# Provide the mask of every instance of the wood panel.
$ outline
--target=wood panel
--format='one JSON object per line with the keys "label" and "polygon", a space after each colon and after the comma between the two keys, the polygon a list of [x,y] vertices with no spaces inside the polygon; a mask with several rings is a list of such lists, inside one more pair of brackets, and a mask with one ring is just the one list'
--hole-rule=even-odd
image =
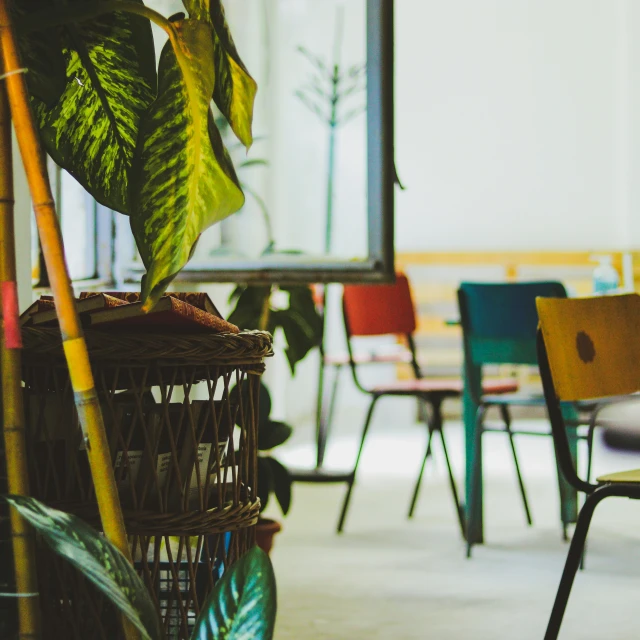
{"label": "wood panel", "polygon": [[[507,281],[552,279],[562,281],[569,290],[570,295],[589,295],[592,290],[592,274],[595,267],[594,255],[611,255],[613,266],[619,271],[621,283],[626,278],[633,281],[633,285],[636,290],[640,289],[640,251],[627,252],[619,251],[595,251],[539,251],[461,252],[408,252],[396,254],[396,265],[398,269],[406,272],[410,280],[418,317],[418,326],[416,337],[420,360],[424,364],[427,374],[442,375],[459,375],[462,358],[462,350],[460,328],[446,323],[458,317],[456,290],[461,281]],[[402,377],[411,375],[407,367],[399,367],[398,375]]]}

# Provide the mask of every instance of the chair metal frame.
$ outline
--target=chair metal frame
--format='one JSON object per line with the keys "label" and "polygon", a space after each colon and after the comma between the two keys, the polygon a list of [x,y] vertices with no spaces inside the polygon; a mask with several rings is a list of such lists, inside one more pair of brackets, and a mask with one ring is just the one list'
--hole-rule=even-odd
{"label": "chair metal frame", "polygon": [[558,636],[570,594],[577,571],[581,564],[589,528],[595,508],[606,497],[623,497],[640,500],[640,483],[606,482],[594,484],[579,477],[572,457],[567,434],[567,425],[555,387],[542,331],[539,329],[537,335],[537,346],[539,367],[542,378],[544,394],[552,430],[557,460],[561,470],[567,480],[576,490],[585,494],[586,499],[579,515],[550,617],[545,635],[545,640],[555,640]]}
{"label": "chair metal frame", "polygon": [[[409,506],[408,517],[411,518],[414,514],[427,461],[432,452],[432,440],[434,432],[439,434],[446,463],[450,487],[461,531],[465,537],[465,526],[463,509],[459,499],[459,494],[452,468],[443,429],[442,404],[448,398],[459,398],[462,393],[462,380],[430,380],[425,378],[417,359],[413,331],[415,327],[415,308],[411,298],[408,280],[404,274],[397,274],[397,280],[404,279],[409,293],[409,300],[404,302],[410,303],[412,318],[412,330],[399,332],[405,337],[410,356],[410,363],[416,380],[425,382],[423,390],[392,384],[369,389],[363,385],[358,375],[358,361],[354,354],[352,339],[358,335],[372,335],[354,333],[349,323],[344,294],[343,295],[343,317],[345,325],[349,363],[355,385],[361,391],[372,398],[366,415],[358,451],[353,469],[347,480],[348,487],[337,528],[338,532],[342,532],[351,498],[357,471],[375,407],[379,399],[385,396],[408,397],[416,398],[426,410],[420,413],[426,422],[428,432],[425,452]],[[378,335],[393,335],[395,331],[389,331]],[[496,385],[496,393],[499,393],[499,385]],[[403,286],[401,281],[397,286]]]}
{"label": "chair metal frame", "polygon": [[[465,529],[463,512],[443,430],[442,403],[447,398],[460,397],[460,391],[456,389],[424,392],[414,391],[402,391],[391,388],[387,390],[374,390],[366,388],[359,379],[357,369],[358,365],[355,360],[351,343],[352,336],[350,332],[346,312],[344,316],[350,367],[355,386],[362,392],[372,397],[367,412],[363,428],[358,451],[353,469],[349,481],[337,529],[340,534],[343,530],[345,521],[355,481],[356,475],[373,415],[375,407],[379,399],[385,396],[397,396],[412,397],[422,402],[425,407],[431,410],[430,414],[425,412],[426,423],[428,431],[426,448],[409,507],[408,515],[409,519],[414,515],[422,479],[425,470],[427,458],[431,455],[432,439],[434,432],[439,434],[446,463],[450,487],[462,535],[465,536]],[[416,380],[423,379],[422,373],[417,360],[414,340],[412,334],[404,334],[411,354],[411,364]]]}
{"label": "chair metal frame", "polygon": [[[511,335],[478,335],[472,326],[467,292],[484,288],[488,291],[497,292],[501,289],[507,292],[515,287],[532,289],[530,300],[535,314],[535,298],[541,293],[546,293],[546,297],[567,298],[566,288],[558,281],[534,281],[513,283],[481,283],[463,282],[458,290],[458,300],[463,333],[465,374],[468,380],[472,380],[474,367],[505,364],[537,366],[535,324],[530,336],[519,335],[517,330]],[[532,394],[526,395],[518,394],[486,395],[477,393],[477,384],[470,383],[469,387],[473,402],[477,406],[476,425],[480,438],[484,432],[501,432],[508,436],[527,524],[531,526],[533,521],[515,444],[514,435],[550,436],[551,433],[512,428],[512,422],[508,408],[514,406],[545,408],[544,395]],[[587,436],[576,436],[587,441],[588,453],[588,475],[591,471],[593,435],[600,406],[591,404],[580,408],[589,413],[589,420],[580,420],[576,414],[570,425],[575,427],[588,423]],[[488,410],[493,407],[498,409],[504,426],[487,426],[484,421]],[[473,509],[478,489],[474,484],[468,497],[469,509]],[[563,539],[568,540],[568,522],[563,520]],[[467,539],[467,557],[471,557],[473,542]],[[474,479],[479,476],[477,469],[473,474]],[[525,317],[526,322],[532,320]],[[574,411],[575,407],[568,410]]]}

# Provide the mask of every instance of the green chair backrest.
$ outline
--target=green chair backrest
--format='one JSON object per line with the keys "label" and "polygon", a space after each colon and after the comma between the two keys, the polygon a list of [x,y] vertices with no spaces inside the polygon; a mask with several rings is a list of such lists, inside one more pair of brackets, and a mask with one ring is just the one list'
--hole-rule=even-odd
{"label": "green chair backrest", "polygon": [[565,287],[560,282],[548,281],[518,283],[462,283],[458,291],[458,297],[465,349],[465,360],[468,365],[510,364],[537,365],[536,338],[538,319],[536,304],[536,297],[555,298],[567,298]]}

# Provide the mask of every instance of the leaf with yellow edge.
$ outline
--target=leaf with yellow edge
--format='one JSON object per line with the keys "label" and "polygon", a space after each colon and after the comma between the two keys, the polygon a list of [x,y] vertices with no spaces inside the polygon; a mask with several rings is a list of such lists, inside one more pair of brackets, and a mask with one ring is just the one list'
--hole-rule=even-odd
{"label": "leaf with yellow edge", "polygon": [[228,121],[237,137],[248,150],[253,140],[252,129],[253,112],[257,86],[240,57],[232,37],[221,0],[182,0],[191,17],[209,21],[213,30],[215,48],[213,60],[216,67],[216,79],[213,95],[215,104]]}
{"label": "leaf with yellow edge", "polygon": [[175,22],[178,57],[169,41],[161,53],[158,75],[158,96],[142,117],[130,194],[133,205],[131,227],[147,272],[142,281],[142,296],[146,308],[150,308],[160,297],[170,282],[189,260],[200,235],[205,229],[240,209],[244,203],[244,197],[230,159],[218,132],[209,106],[216,79],[215,71],[210,62],[214,55],[214,39],[209,25],[204,22],[188,19]]}

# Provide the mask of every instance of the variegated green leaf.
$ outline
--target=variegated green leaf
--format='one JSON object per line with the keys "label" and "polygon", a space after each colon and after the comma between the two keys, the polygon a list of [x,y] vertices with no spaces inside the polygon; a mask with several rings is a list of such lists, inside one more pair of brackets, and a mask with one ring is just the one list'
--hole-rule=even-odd
{"label": "variegated green leaf", "polygon": [[253,111],[257,85],[240,58],[225,17],[224,7],[221,0],[182,0],[190,16],[202,20],[208,19],[213,29],[215,48],[213,60],[216,67],[216,81],[213,94],[213,100],[220,111],[227,119],[237,137],[248,149],[253,141],[252,130]]}
{"label": "variegated green leaf", "polygon": [[134,212],[131,217],[131,227],[147,272],[143,279],[142,292],[146,307],[154,305],[170,282],[190,258],[202,231],[241,208],[245,200],[231,162],[213,120],[209,105],[215,82],[215,71],[210,62],[214,54],[213,36],[209,24],[189,19],[175,22],[179,47],[178,58],[169,42],[162,51],[158,73],[158,97],[142,118],[135,165],[136,175],[131,186],[131,195]]}
{"label": "variegated green leaf", "polygon": [[[140,116],[154,99],[156,90],[156,73],[150,24],[147,19],[129,13],[118,12],[53,29],[59,36],[66,67],[66,86],[60,98],[53,105],[33,95],[34,109],[46,149],[53,159],[70,173],[102,204],[123,213],[131,213],[128,198],[128,182],[137,140]],[[33,33],[20,38],[24,48],[32,39]]]}
{"label": "variegated green leaf", "polygon": [[[49,106],[55,105],[64,91],[66,84],[66,66],[61,44],[59,31],[55,29],[46,29],[20,35],[19,41],[22,65],[27,69],[26,77],[30,93]],[[14,0],[10,6],[13,20],[19,22],[33,14],[47,9],[50,3],[46,0]]]}
{"label": "variegated green leaf", "polygon": [[75,516],[51,508],[30,497],[13,495],[4,497],[33,527],[42,537],[45,543],[58,555],[68,561],[99,589],[117,607],[129,618],[141,633],[142,637],[151,640],[160,638],[160,622],[150,596],[133,567],[120,551],[101,535],[83,521]]}
{"label": "variegated green leaf", "polygon": [[218,581],[202,609],[190,640],[271,640],[274,632],[276,609],[276,584],[272,565],[266,553],[256,546],[225,571],[222,578]]}

